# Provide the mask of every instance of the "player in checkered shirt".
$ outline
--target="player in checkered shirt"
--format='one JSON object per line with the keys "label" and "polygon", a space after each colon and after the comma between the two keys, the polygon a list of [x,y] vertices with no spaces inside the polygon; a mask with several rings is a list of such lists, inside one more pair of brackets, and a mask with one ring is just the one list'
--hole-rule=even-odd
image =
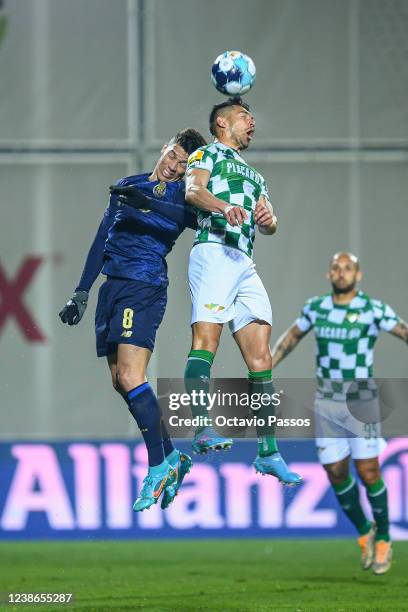
{"label": "player in checkered shirt", "polygon": [[[325,469],[341,506],[360,534],[359,541],[362,553],[362,565],[364,569],[372,568],[375,574],[385,573],[390,567],[392,554],[389,530],[387,491],[381,476],[378,458],[386,444],[380,433],[379,420],[379,407],[375,382],[373,378],[373,350],[380,330],[386,331],[408,342],[408,324],[398,317],[390,306],[370,297],[356,288],[362,276],[358,260],[353,254],[341,252],[332,257],[328,277],[332,285],[332,293],[310,299],[303,308],[300,316],[278,341],[272,351],[274,367],[293,350],[302,338],[313,328],[315,333],[317,390],[315,408],[317,436],[316,442],[320,461]],[[349,471],[350,455],[354,461],[357,472],[365,487],[375,520],[372,526],[368,521],[360,505],[358,486]],[[365,414],[371,416],[368,423]]]}
{"label": "player in checkered shirt", "polygon": [[[211,366],[218,346],[223,326],[227,322],[248,368],[249,393],[273,394],[270,348],[269,344],[272,322],[272,311],[267,293],[256,271],[252,256],[256,226],[262,234],[271,235],[276,232],[277,220],[270,203],[264,178],[241,157],[241,152],[249,146],[255,130],[255,119],[248,106],[239,98],[232,98],[214,106],[209,117],[210,131],[216,139],[211,144],[200,148],[189,156],[186,175],[186,201],[197,208],[198,229],[189,262],[189,282],[192,299],[192,349],[189,354],[185,374],[186,390],[208,392]],[[258,472],[274,476],[287,485],[298,485],[301,481],[300,476],[290,471],[279,452],[273,430],[259,426],[257,430],[258,440],[258,452],[253,465]],[[196,430],[193,445],[194,450],[201,453],[231,447],[232,439],[219,436],[210,426],[207,416],[206,404],[193,408],[193,415],[201,418],[202,426]],[[271,405],[259,410],[256,417],[268,423],[268,416],[272,409]]]}

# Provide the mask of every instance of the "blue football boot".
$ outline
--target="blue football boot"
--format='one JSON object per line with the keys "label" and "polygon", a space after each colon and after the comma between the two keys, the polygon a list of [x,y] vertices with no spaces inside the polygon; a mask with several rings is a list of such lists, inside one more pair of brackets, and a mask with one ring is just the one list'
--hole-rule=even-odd
{"label": "blue football boot", "polygon": [[192,444],[193,452],[200,454],[205,454],[209,451],[214,450],[216,451],[221,450],[226,450],[230,449],[233,443],[232,438],[226,438],[217,434],[212,427],[208,426],[195,434]]}
{"label": "blue football boot", "polygon": [[170,464],[165,460],[160,465],[149,468],[147,476],[143,479],[143,485],[138,497],[133,506],[133,510],[136,512],[145,510],[156,504],[160,497],[167,487],[172,485],[176,480],[176,473]]}
{"label": "blue football boot", "polygon": [[172,453],[166,458],[169,463],[175,472],[176,475],[174,484],[171,485],[165,488],[161,503],[161,508],[166,509],[173,501],[178,492],[186,475],[190,472],[193,463],[190,456],[175,449],[174,449]]}
{"label": "blue football boot", "polygon": [[266,457],[257,456],[253,464],[257,473],[266,474],[274,476],[282,483],[289,486],[296,486],[302,483],[303,481],[302,477],[296,473],[290,471],[286,463],[278,451]]}

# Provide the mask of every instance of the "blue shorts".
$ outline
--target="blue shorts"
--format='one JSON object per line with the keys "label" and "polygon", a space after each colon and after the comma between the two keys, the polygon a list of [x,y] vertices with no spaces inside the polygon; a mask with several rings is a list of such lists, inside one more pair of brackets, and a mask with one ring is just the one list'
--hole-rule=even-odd
{"label": "blue shorts", "polygon": [[156,332],[163,318],[167,302],[167,287],[155,286],[136,280],[108,277],[100,288],[95,316],[96,347],[98,358],[117,352],[117,344],[129,344],[145,348],[153,351],[155,342]]}

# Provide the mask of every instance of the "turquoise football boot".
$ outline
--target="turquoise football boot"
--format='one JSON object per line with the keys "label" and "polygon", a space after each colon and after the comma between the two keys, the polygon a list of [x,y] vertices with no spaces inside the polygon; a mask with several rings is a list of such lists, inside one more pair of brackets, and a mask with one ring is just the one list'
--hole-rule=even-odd
{"label": "turquoise football boot", "polygon": [[226,438],[219,435],[215,432],[213,428],[208,426],[195,434],[192,444],[193,452],[200,454],[205,454],[209,451],[214,450],[216,451],[221,450],[226,450],[230,449],[233,443],[233,438]]}
{"label": "turquoise football boot", "polygon": [[153,505],[157,503],[160,497],[167,487],[173,485],[176,479],[176,472],[166,460],[159,465],[149,468],[147,476],[143,479],[143,485],[138,497],[133,506],[133,510],[136,512],[142,511],[149,508]]}
{"label": "turquoise football boot", "polygon": [[173,451],[166,459],[174,470],[176,475],[174,484],[171,485],[165,488],[161,503],[161,508],[165,509],[172,503],[180,488],[185,477],[190,471],[193,464],[190,456],[175,449]]}
{"label": "turquoise football boot", "polygon": [[302,483],[303,481],[302,477],[296,473],[290,471],[286,463],[278,451],[266,457],[257,456],[253,464],[257,473],[266,474],[274,476],[282,483],[289,486],[296,486]]}

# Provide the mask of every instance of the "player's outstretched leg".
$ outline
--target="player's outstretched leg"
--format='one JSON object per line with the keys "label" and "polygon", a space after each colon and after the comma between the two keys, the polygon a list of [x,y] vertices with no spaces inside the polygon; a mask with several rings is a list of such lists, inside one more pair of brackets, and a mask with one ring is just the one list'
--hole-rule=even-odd
{"label": "player's outstretched leg", "polygon": [[[375,544],[376,530],[375,526],[370,523],[366,517],[361,506],[359,494],[358,486],[354,478],[349,474],[346,479],[337,484],[332,483],[332,485],[338,501],[343,511],[356,528],[359,534],[358,543],[361,550],[361,565],[364,570],[369,569],[373,564],[375,552]],[[330,473],[326,465],[326,470]]]}
{"label": "player's outstretched leg", "polygon": [[176,478],[175,471],[165,458],[163,448],[161,428],[161,416],[158,402],[149,384],[145,382],[132,390],[127,395],[127,401],[129,409],[136,421],[145,441],[148,455],[148,473],[143,482],[143,486],[133,506],[134,511],[142,511],[149,508],[157,502],[166,488],[174,483]]}
{"label": "player's outstretched leg", "polygon": [[392,560],[392,544],[390,539],[389,528],[387,489],[384,482],[381,477],[375,484],[365,484],[369,502],[371,506],[376,523],[375,548],[375,553],[374,560],[372,565],[373,573],[379,575],[386,573],[390,569]]}
{"label": "player's outstretched leg", "polygon": [[[273,408],[272,403],[266,406],[262,405],[259,410],[253,410],[254,414],[266,423],[264,426],[257,426],[258,444],[258,454],[253,464],[256,472],[275,476],[282,483],[289,486],[296,486],[301,484],[302,480],[301,476],[294,472],[290,471],[286,463],[279,452],[272,426],[268,424],[268,419],[273,413]],[[258,398],[261,395],[267,394],[271,397],[274,393],[274,389],[272,381],[272,369],[258,372],[250,371],[248,373],[249,395],[256,394]]]}
{"label": "player's outstretched leg", "polygon": [[[232,447],[233,440],[219,435],[209,424],[207,406],[207,401],[202,399],[192,404],[191,402],[193,418],[198,417],[201,424],[197,427],[192,444],[193,451],[200,454],[204,454],[212,450],[226,450]],[[212,352],[205,350],[192,350],[189,354],[185,372],[185,383],[186,391],[190,394],[196,392],[195,397],[200,398],[200,391],[205,394],[209,393],[210,375],[211,367],[214,357]]]}
{"label": "player's outstretched leg", "polygon": [[164,452],[166,460],[174,470],[175,474],[175,483],[165,488],[161,504],[161,509],[166,509],[171,504],[178,492],[186,475],[189,473],[193,464],[191,459],[188,454],[183,453],[174,447],[164,422],[162,420],[161,425],[162,439]]}

